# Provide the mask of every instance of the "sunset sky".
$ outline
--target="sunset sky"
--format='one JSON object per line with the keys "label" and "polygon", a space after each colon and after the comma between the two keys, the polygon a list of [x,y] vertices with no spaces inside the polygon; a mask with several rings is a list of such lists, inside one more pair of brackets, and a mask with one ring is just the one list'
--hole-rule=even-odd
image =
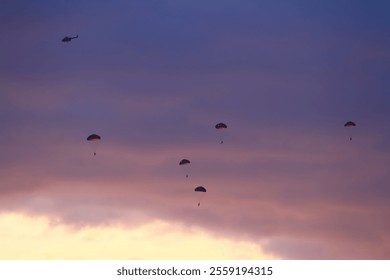
{"label": "sunset sky", "polygon": [[[390,2],[361,0],[214,0],[122,0],[104,1],[80,0],[54,1],[0,0],[0,259],[355,259],[390,259]],[[96,157],[86,137],[94,133],[101,135]],[[178,163],[183,157],[190,160],[189,179]],[[228,127],[222,134],[224,143],[220,144],[221,133],[213,127],[223,121]],[[203,186],[207,189],[198,208],[197,186]],[[346,121],[353,121],[358,125],[351,129],[343,128]],[[63,37],[80,36],[68,43],[61,42]]]}

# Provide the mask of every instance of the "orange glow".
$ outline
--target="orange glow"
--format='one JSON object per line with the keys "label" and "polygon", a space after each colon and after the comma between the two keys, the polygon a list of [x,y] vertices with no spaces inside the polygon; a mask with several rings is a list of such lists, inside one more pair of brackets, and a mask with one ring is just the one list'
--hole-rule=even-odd
{"label": "orange glow", "polygon": [[129,229],[120,225],[100,227],[91,227],[75,230],[63,224],[52,225],[47,217],[30,217],[15,213],[8,213],[0,216],[0,230],[1,234],[0,245],[0,259],[140,259],[267,259],[272,258],[263,254],[259,246],[249,242],[215,238],[208,234],[204,230],[197,228],[189,230],[178,225],[162,221],[157,221],[142,225],[136,228]]}

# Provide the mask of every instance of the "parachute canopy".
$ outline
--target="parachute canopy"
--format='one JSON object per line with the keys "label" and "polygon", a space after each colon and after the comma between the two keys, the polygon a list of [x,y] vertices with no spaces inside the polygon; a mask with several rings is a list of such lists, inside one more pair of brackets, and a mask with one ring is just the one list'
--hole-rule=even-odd
{"label": "parachute canopy", "polygon": [[179,165],[183,165],[190,164],[190,161],[187,159],[182,159],[179,163]]}
{"label": "parachute canopy", "polygon": [[215,128],[219,130],[226,129],[227,127],[227,125],[223,123],[219,123],[215,125]]}
{"label": "parachute canopy", "polygon": [[101,140],[101,137],[99,135],[95,134],[91,134],[91,135],[87,137],[87,141],[96,141]]}
{"label": "parachute canopy", "polygon": [[195,192],[206,192],[207,191],[203,186],[199,186],[195,188]]}
{"label": "parachute canopy", "polygon": [[351,121],[349,121],[345,123],[344,126],[345,127],[355,127],[356,125],[357,124]]}

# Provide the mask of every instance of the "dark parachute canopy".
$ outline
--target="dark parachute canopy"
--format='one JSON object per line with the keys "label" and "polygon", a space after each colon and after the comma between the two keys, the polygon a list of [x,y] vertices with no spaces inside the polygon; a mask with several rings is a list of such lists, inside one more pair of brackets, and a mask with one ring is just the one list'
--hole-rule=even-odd
{"label": "dark parachute canopy", "polygon": [[207,191],[203,186],[199,186],[195,188],[195,192],[206,192]]}
{"label": "dark parachute canopy", "polygon": [[179,165],[183,165],[190,164],[190,161],[187,159],[182,159],[179,163]]}
{"label": "dark parachute canopy", "polygon": [[87,141],[96,141],[101,140],[101,137],[98,135],[96,134],[92,134],[87,137]]}
{"label": "dark parachute canopy", "polygon": [[219,123],[215,125],[215,128],[218,130],[222,130],[227,128],[227,125],[223,123]]}
{"label": "dark parachute canopy", "polygon": [[345,127],[355,127],[356,125],[357,124],[351,121],[349,121],[345,123],[344,126]]}

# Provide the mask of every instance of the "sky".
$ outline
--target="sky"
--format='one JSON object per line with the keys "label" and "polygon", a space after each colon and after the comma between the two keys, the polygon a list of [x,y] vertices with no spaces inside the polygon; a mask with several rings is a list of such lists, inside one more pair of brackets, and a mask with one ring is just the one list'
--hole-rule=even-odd
{"label": "sky", "polygon": [[[319,1],[299,0],[189,1],[177,0],[51,1],[1,0],[0,5],[0,245],[0,259],[355,259],[390,259],[390,128],[390,31],[389,1],[335,0]],[[92,133],[100,135],[102,141],[91,143],[85,139]],[[187,170],[178,164],[183,157],[192,161]],[[228,125],[226,131],[217,131],[214,126],[221,121]],[[200,195],[193,190],[203,185],[208,191]],[[358,125],[348,130],[343,126],[349,120]],[[77,39],[63,43],[61,38],[77,35]]]}

